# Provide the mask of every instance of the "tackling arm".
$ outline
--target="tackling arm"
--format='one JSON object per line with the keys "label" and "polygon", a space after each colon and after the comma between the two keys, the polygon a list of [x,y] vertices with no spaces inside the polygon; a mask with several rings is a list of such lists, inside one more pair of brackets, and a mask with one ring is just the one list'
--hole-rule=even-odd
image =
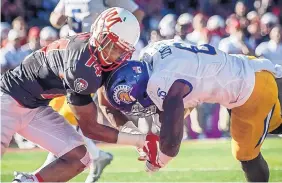
{"label": "tackling arm", "polygon": [[117,141],[118,134],[118,130],[102,125],[97,122],[97,108],[94,102],[91,102],[91,103],[81,106],[70,104],[69,105],[75,116],[81,129],[82,129],[83,134],[89,138],[106,142],[111,143],[116,143]]}
{"label": "tackling arm", "polygon": [[97,123],[97,108],[90,95],[83,95],[75,93],[70,93],[72,94],[68,94],[68,101],[72,101],[69,105],[72,111],[75,116],[80,127],[84,135],[90,139],[102,141],[110,143],[115,143],[127,145],[133,145],[139,147],[143,147],[147,135],[139,134],[132,134],[128,133],[120,132],[116,129]]}

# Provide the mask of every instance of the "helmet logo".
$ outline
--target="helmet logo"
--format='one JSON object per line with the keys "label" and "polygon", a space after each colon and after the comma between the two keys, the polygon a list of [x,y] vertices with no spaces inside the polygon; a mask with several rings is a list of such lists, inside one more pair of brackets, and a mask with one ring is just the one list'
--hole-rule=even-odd
{"label": "helmet logo", "polygon": [[108,11],[105,17],[105,25],[107,28],[108,29],[113,25],[119,22],[122,22],[122,20],[118,15],[118,13],[115,8],[111,8],[113,9],[109,10],[109,13]]}
{"label": "helmet logo", "polygon": [[132,88],[126,85],[119,85],[114,88],[113,98],[116,103],[120,105],[120,102],[122,102],[126,104],[131,104],[129,103],[135,102],[133,101],[135,100],[130,97],[130,93],[132,89]]}

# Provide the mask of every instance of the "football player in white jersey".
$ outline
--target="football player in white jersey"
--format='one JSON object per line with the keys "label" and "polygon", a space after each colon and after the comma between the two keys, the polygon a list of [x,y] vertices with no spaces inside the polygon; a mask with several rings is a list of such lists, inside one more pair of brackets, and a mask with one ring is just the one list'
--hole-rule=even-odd
{"label": "football player in white jersey", "polygon": [[[241,55],[229,55],[207,44],[202,45],[198,47],[173,40],[166,40],[151,44],[146,48],[141,58],[142,64],[148,63],[148,67],[132,67],[131,69],[136,70],[136,77],[132,76],[128,78],[122,70],[128,69],[126,65],[119,68],[115,71],[116,75],[112,78],[124,78],[124,80],[119,82],[114,82],[113,88],[117,88],[122,85],[127,90],[128,96],[125,104],[132,106],[136,103],[147,100],[141,104],[145,108],[154,104],[158,107],[160,115],[161,128],[160,135],[160,148],[156,156],[149,159],[146,164],[149,171],[156,171],[165,165],[178,154],[183,133],[183,118],[185,109],[192,109],[203,102],[210,103],[218,103],[224,106],[230,110],[231,120],[232,152],[233,156],[241,162],[247,181],[266,182],[269,180],[269,170],[266,162],[260,152],[261,146],[267,134],[267,133],[282,134],[282,122],[280,114],[281,109],[278,97],[278,90],[275,78],[282,78],[282,69],[280,65],[275,65],[266,59],[258,59]],[[121,100],[116,100],[113,95],[108,95],[112,105],[121,110],[130,112],[132,108],[121,105]],[[134,84],[130,84],[137,78],[147,76],[147,82],[142,81]],[[119,76],[118,73],[124,73]]]}
{"label": "football player in white jersey", "polygon": [[135,15],[139,22],[141,22],[144,16],[144,13],[138,6],[134,1],[130,0],[60,0],[54,10],[51,14],[50,19],[51,24],[55,27],[58,28],[62,27],[67,21],[71,30],[69,34],[84,32],[90,32],[91,25],[93,21],[97,18],[100,13],[109,8],[114,7],[120,7],[126,9]]}

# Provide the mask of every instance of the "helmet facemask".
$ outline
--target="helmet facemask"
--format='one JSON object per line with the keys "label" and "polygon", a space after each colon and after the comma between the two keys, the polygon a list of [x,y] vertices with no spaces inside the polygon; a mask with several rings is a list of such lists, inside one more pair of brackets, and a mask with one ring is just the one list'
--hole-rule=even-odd
{"label": "helmet facemask", "polygon": [[130,58],[131,58],[132,54],[135,50],[133,46],[126,42],[120,39],[119,38],[118,36],[111,32],[104,31],[104,32],[99,33],[97,39],[94,38],[94,43],[97,49],[98,54],[100,62],[101,66],[102,65],[101,69],[104,71],[110,71],[115,69],[126,60]]}

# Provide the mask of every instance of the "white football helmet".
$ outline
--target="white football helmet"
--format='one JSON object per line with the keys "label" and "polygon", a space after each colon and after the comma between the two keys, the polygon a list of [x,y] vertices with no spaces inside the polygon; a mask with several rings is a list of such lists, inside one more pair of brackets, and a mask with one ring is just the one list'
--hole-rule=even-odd
{"label": "white football helmet", "polygon": [[[105,71],[109,71],[114,69],[127,59],[129,59],[135,50],[134,46],[136,45],[139,39],[140,35],[140,26],[138,21],[132,13],[125,9],[117,7],[113,7],[108,9],[101,13],[91,27],[92,36],[91,39],[92,44],[96,47],[96,50],[102,59],[107,65],[107,68],[100,68]],[[124,52],[119,59],[112,63],[107,61],[112,50],[113,46],[120,48]],[[106,58],[103,51],[106,46],[110,46],[111,50]]]}

